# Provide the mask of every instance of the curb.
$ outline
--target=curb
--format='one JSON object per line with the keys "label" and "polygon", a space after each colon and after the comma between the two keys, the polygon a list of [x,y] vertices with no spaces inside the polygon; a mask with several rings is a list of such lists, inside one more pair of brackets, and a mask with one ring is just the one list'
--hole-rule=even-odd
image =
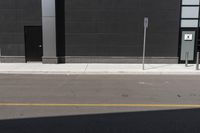
{"label": "curb", "polygon": [[147,72],[149,71],[141,72],[142,71],[138,72],[129,72],[125,71],[111,72],[106,71],[102,72],[97,71],[89,72],[82,72],[62,71],[58,72],[60,71],[0,71],[0,74],[19,74],[30,75],[28,74],[33,75],[199,75],[200,77],[200,71],[198,72],[194,71],[182,72],[184,71],[174,72],[151,72],[153,71]]}

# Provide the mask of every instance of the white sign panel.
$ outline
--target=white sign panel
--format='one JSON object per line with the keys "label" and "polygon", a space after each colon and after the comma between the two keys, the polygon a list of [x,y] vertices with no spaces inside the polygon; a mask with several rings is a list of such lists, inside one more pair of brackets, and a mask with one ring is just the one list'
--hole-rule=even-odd
{"label": "white sign panel", "polygon": [[193,35],[191,34],[185,34],[184,39],[186,41],[192,41],[193,39]]}
{"label": "white sign panel", "polygon": [[144,27],[148,28],[148,17],[145,17],[144,20]]}

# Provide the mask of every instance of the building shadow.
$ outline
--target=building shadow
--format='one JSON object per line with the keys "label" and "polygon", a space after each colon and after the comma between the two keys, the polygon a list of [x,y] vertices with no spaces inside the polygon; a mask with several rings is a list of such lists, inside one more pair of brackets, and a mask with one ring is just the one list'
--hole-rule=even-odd
{"label": "building shadow", "polygon": [[59,58],[58,62],[61,63],[65,63],[65,42],[66,44],[65,37],[65,0],[56,0],[56,40],[57,46],[56,44],[57,56],[59,57],[58,60]]}
{"label": "building shadow", "polygon": [[200,133],[200,109],[183,109],[181,110],[176,110],[154,111],[135,112],[119,113],[101,114],[91,115],[83,115],[69,116],[38,118],[17,119],[9,120],[0,120],[0,133]]}

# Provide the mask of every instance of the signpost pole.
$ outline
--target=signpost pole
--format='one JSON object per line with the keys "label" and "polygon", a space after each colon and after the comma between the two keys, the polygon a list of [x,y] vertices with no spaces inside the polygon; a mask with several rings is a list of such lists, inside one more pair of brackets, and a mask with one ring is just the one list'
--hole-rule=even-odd
{"label": "signpost pole", "polygon": [[145,60],[146,46],[146,34],[148,26],[148,17],[145,17],[144,20],[144,35],[143,48],[143,57],[142,62],[143,66],[143,70],[145,70]]}
{"label": "signpost pole", "polygon": [[196,70],[199,70],[199,52],[197,52],[197,56],[196,63]]}
{"label": "signpost pole", "polygon": [[188,67],[188,64],[189,52],[186,52],[185,55],[185,67]]}
{"label": "signpost pole", "polygon": [[0,47],[0,61],[2,64],[2,52]]}

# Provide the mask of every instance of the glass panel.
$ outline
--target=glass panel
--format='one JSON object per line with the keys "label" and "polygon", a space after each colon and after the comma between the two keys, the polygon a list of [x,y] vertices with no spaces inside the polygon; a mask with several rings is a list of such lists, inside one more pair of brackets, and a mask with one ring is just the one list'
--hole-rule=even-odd
{"label": "glass panel", "polygon": [[198,0],[182,0],[182,5],[199,5],[200,1]]}
{"label": "glass panel", "polygon": [[198,27],[198,20],[181,20],[181,27]]}
{"label": "glass panel", "polygon": [[199,14],[198,16],[199,12],[199,7],[182,7],[182,18],[198,18]]}

